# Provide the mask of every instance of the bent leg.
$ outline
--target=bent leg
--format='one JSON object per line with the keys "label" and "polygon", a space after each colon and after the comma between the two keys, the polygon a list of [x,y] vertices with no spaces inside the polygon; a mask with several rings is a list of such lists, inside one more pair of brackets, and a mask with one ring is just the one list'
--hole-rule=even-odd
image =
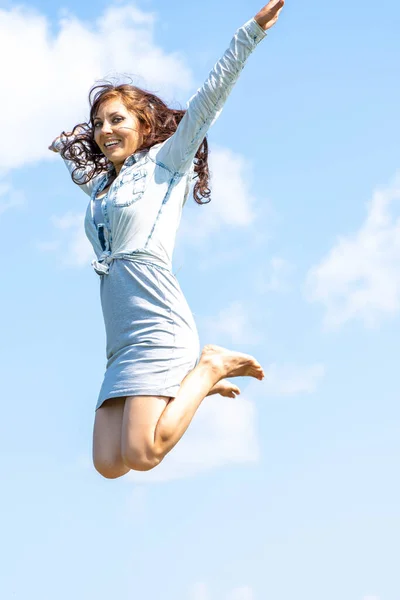
{"label": "bent leg", "polygon": [[97,471],[106,478],[113,479],[120,477],[126,474],[130,469],[124,464],[121,453],[121,440],[123,417],[124,412],[125,398],[115,398],[107,400],[96,412],[93,436],[93,462]]}
{"label": "bent leg", "polygon": [[161,459],[156,452],[155,445],[155,431],[160,418],[169,402],[171,398],[159,396],[135,396],[126,398],[123,416],[121,446],[121,452],[122,458],[126,466],[133,470],[144,471],[150,470],[158,464]]}
{"label": "bent leg", "polygon": [[206,346],[203,351],[198,364],[184,379],[175,398],[144,396],[128,397],[125,402],[124,415],[122,427],[122,456],[126,466],[136,470],[147,471],[158,465],[169,451],[174,447],[184,434],[203,399],[207,396],[217,383],[225,377],[251,376],[260,380],[264,379],[264,373],[260,365],[253,357],[243,354],[226,350],[216,346]]}

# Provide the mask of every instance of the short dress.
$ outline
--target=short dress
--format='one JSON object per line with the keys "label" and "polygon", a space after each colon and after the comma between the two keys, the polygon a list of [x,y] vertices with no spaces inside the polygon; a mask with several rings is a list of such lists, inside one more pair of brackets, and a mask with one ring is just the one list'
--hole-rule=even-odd
{"label": "short dress", "polygon": [[[184,377],[196,366],[200,350],[198,333],[192,313],[172,269],[172,256],[183,207],[190,193],[193,180],[195,155],[210,126],[218,116],[249,55],[267,33],[252,19],[236,32],[228,49],[214,67],[203,85],[190,100],[185,114],[176,131],[170,138],[146,151],[138,152],[127,158],[118,176],[112,183],[106,195],[101,193],[113,178],[113,167],[80,187],[91,197],[85,217],[85,230],[97,257],[92,264],[100,279],[100,295],[105,326],[107,363],[96,409],[110,398],[144,395],[175,398]],[[71,173],[75,168],[74,162],[64,161]],[[66,141],[65,137],[59,141],[59,150]]]}
{"label": "short dress", "polygon": [[106,330],[107,348],[107,365],[98,400],[98,407],[108,398],[124,396],[146,395],[175,397],[180,383],[197,362],[199,354],[199,339],[194,319],[176,278],[170,268],[152,262],[152,255],[141,257],[137,254],[133,259],[124,259],[116,260],[111,263],[108,275],[102,275],[100,286],[101,303]]}

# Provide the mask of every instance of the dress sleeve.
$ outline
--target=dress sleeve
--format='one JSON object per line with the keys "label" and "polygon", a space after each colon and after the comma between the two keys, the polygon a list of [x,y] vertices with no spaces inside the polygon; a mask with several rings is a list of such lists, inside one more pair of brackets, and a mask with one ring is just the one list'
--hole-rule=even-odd
{"label": "dress sleeve", "polygon": [[[92,178],[88,183],[82,184],[77,184],[80,189],[85,193],[90,196],[91,196],[94,187],[104,175],[106,173],[102,173]],[[65,142],[73,139],[70,135],[69,137],[62,135],[54,144],[54,146],[60,153],[62,149]],[[68,170],[71,175],[75,168],[76,168],[76,164],[72,161],[64,159],[63,160]],[[90,168],[80,168],[75,173],[78,177],[82,176],[83,177],[87,172]]]}
{"label": "dress sleeve", "polygon": [[251,19],[237,30],[228,48],[222,57],[214,66],[205,82],[189,101],[187,110],[176,131],[160,148],[156,158],[174,172],[185,172],[189,169],[199,147],[209,128],[218,117],[248,58],[259,42],[265,37],[266,33],[255,20]]}

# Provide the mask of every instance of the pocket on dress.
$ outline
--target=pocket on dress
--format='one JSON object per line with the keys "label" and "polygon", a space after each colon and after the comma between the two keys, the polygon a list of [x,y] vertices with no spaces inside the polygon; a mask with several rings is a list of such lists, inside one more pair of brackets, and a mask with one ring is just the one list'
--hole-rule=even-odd
{"label": "pocket on dress", "polygon": [[139,200],[143,195],[145,190],[147,175],[146,169],[140,170],[130,171],[123,174],[114,192],[113,204],[117,207],[125,207]]}

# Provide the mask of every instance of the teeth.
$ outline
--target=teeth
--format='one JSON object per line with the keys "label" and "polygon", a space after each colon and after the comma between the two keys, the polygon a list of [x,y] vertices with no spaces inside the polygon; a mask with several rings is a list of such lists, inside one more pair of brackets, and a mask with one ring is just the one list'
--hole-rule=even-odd
{"label": "teeth", "polygon": [[105,146],[108,147],[115,145],[119,143],[120,142],[115,140],[113,141],[112,141],[105,143]]}

